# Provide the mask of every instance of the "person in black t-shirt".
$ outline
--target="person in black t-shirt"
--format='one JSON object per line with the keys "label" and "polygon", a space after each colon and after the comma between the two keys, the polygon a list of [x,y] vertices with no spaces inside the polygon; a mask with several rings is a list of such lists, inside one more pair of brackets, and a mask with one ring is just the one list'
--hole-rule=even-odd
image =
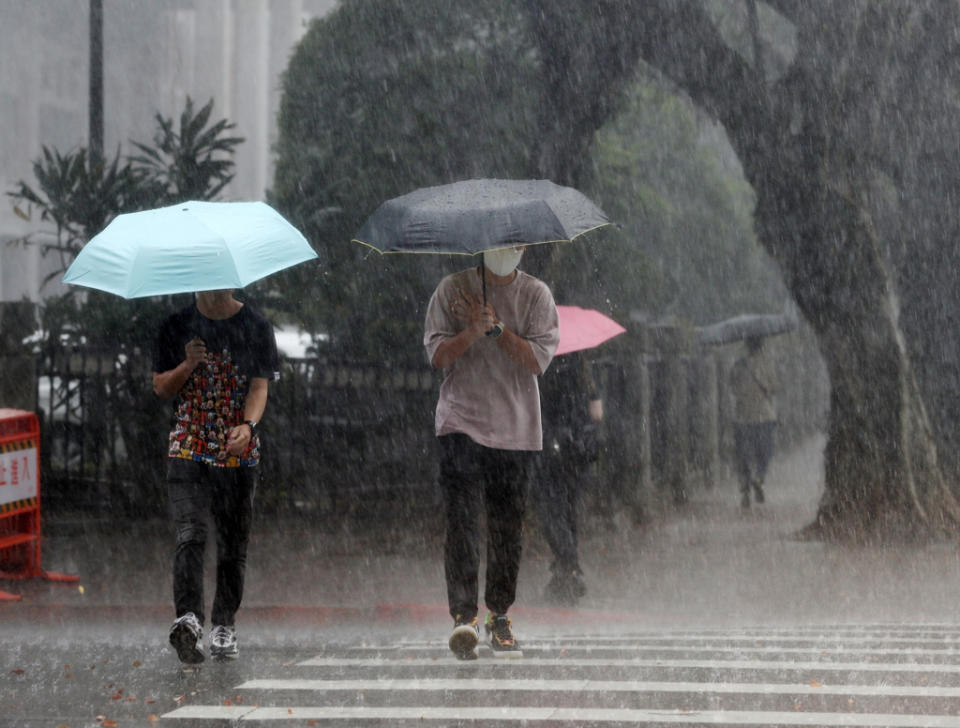
{"label": "person in black t-shirt", "polygon": [[168,638],[183,663],[194,664],[203,661],[202,641],[204,620],[203,572],[208,516],[212,514],[217,544],[216,591],[212,608],[211,656],[234,659],[238,654],[235,617],[241,601],[260,451],[257,427],[267,404],[269,379],[278,371],[278,358],[273,328],[264,317],[233,297],[233,290],[197,292],[195,304],[169,317],[159,329],[153,356],[153,382],[155,394],[165,399],[174,399],[173,421],[168,441],[167,480],[171,511],[176,527],[173,584],[176,617]]}

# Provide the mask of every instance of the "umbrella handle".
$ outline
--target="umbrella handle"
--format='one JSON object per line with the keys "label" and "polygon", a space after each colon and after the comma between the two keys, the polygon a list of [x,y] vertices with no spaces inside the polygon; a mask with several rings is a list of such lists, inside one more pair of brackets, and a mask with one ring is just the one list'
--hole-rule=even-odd
{"label": "umbrella handle", "polygon": [[481,259],[481,277],[482,297],[482,301],[484,308],[486,305],[486,281],[485,270],[484,253],[482,252],[480,253]]}

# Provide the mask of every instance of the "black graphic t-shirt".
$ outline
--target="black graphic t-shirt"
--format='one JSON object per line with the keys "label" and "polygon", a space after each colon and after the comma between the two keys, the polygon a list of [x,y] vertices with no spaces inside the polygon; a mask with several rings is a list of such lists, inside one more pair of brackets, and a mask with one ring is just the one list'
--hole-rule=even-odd
{"label": "black graphic t-shirt", "polygon": [[237,314],[227,319],[217,320],[206,318],[192,305],[168,318],[160,328],[153,353],[153,370],[160,373],[176,368],[185,358],[185,345],[196,336],[203,340],[207,350],[207,358],[197,366],[175,399],[173,424],[169,438],[169,457],[189,459],[220,467],[255,466],[260,459],[259,438],[255,436],[240,456],[229,455],[225,452],[230,430],[244,421],[245,400],[251,379],[260,377],[272,379],[278,369],[278,357],[272,324],[245,304]]}

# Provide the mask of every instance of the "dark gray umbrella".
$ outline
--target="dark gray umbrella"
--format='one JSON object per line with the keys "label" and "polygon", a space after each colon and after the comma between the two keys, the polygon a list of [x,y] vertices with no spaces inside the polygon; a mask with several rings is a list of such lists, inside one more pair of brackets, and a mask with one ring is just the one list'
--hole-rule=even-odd
{"label": "dark gray umbrella", "polygon": [[795,317],[785,314],[743,314],[709,326],[698,328],[697,339],[700,344],[721,345],[756,337],[765,337],[785,333],[796,329],[798,324]]}
{"label": "dark gray umbrella", "polygon": [[[422,188],[382,203],[366,221],[352,240],[385,253],[428,253],[474,255],[496,249],[545,243],[570,241],[589,231],[611,224],[605,213],[579,191],[544,180],[473,179],[444,185]],[[481,276],[485,301],[485,276]]]}
{"label": "dark gray umbrella", "polygon": [[382,203],[359,230],[353,240],[384,253],[437,253],[474,255],[485,251],[522,245],[569,241],[588,231],[610,224],[607,215],[579,191],[544,180],[473,179],[439,186],[422,188]]}

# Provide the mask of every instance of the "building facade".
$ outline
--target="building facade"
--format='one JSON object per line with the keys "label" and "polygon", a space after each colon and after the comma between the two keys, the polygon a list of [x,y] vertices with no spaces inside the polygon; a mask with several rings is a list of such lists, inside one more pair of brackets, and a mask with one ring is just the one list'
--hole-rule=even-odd
{"label": "building facade", "polygon": [[[214,119],[225,118],[236,125],[233,133],[246,139],[234,155],[236,177],[220,197],[227,200],[263,200],[272,180],[276,119],[282,91],[282,75],[291,53],[312,18],[331,12],[337,0],[103,0],[104,108],[104,153],[107,158],[135,153],[130,140],[151,143],[156,126],[155,115],[177,118],[189,95],[198,107],[214,99]],[[0,0],[0,181],[3,193],[13,190],[20,179],[33,183],[32,163],[41,156],[44,146],[66,153],[88,145],[89,46],[89,0]],[[43,231],[51,229],[27,209],[20,209],[31,219],[25,220],[13,209],[13,200],[5,194],[0,205],[0,302],[29,300],[35,302],[60,290],[57,276],[46,284],[44,279],[62,269],[65,262],[43,252]],[[17,243],[28,235],[34,244]]]}

